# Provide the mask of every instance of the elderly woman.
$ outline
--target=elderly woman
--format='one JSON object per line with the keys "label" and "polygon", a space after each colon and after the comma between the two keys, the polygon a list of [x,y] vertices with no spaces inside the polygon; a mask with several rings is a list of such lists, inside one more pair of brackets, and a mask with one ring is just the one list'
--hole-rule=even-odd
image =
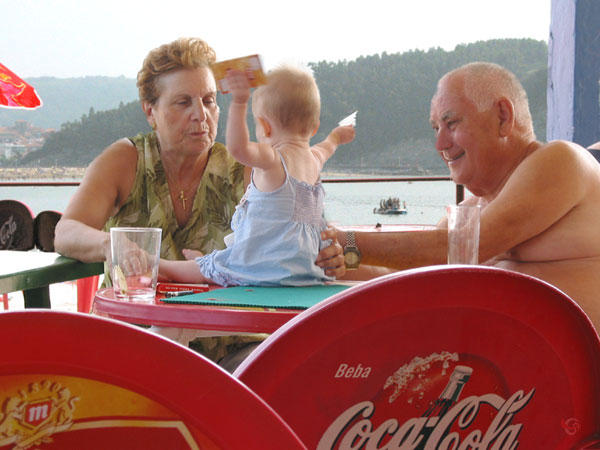
{"label": "elderly woman", "polygon": [[[215,62],[215,52],[204,41],[194,38],[182,38],[153,50],[148,54],[138,75],[137,85],[142,108],[153,131],[133,138],[119,140],[108,147],[93,161],[55,229],[55,249],[61,254],[87,262],[110,260],[109,227],[122,226],[158,227],[162,229],[161,257],[167,259],[185,259],[185,255],[192,257],[195,251],[207,253],[224,247],[223,237],[231,232],[230,223],[236,205],[243,195],[250,173],[232,158],[222,144],[215,142],[219,115],[216,84],[209,65]],[[199,345],[200,351],[217,362],[225,355],[261,338],[254,336],[209,338]],[[332,239],[335,243],[321,251],[316,265],[329,268],[326,274],[340,277],[344,273],[342,249],[335,239],[335,229],[323,231],[323,239]]]}

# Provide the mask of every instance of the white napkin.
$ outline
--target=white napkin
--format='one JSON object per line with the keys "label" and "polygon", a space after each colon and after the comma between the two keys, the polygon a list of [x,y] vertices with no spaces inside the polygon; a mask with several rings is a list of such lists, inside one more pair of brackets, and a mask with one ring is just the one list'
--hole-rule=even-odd
{"label": "white napkin", "polygon": [[339,122],[339,126],[352,126],[354,127],[356,125],[356,121],[357,111],[356,111],[344,118]]}

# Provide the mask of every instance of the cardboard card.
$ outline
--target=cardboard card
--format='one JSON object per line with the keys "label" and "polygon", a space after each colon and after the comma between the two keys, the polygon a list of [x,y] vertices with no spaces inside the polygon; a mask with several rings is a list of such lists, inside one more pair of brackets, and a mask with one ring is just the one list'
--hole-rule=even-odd
{"label": "cardboard card", "polygon": [[263,72],[261,60],[258,54],[223,61],[215,63],[211,67],[219,89],[224,94],[229,92],[229,88],[227,84],[226,75],[228,70],[237,70],[245,72],[248,78],[250,87],[255,87],[267,83],[266,75]]}
{"label": "cardboard card", "polygon": [[207,284],[176,283],[162,282],[157,283],[157,292],[164,294],[168,292],[191,291],[195,293],[209,291],[209,285]]}

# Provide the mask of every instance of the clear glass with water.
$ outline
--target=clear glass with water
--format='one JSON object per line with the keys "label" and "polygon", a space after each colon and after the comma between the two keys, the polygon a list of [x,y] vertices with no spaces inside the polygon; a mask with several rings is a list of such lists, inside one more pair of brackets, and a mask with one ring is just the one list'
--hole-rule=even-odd
{"label": "clear glass with water", "polygon": [[153,302],[155,297],[158,275],[162,229],[158,228],[114,227],[110,229],[111,241],[111,275],[115,297],[118,299],[137,302]]}

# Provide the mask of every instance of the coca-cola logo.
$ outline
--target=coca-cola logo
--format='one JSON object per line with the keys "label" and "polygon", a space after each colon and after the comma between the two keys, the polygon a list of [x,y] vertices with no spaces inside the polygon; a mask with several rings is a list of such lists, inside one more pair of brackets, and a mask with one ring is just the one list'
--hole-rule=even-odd
{"label": "coca-cola logo", "polygon": [[[366,401],[355,404],[338,416],[321,437],[316,450],[339,450],[362,449],[395,450],[422,449],[427,450],[495,449],[500,450],[516,449],[519,444],[518,438],[524,425],[517,422],[515,417],[530,401],[536,389],[532,389],[527,395],[521,389],[507,399],[495,394],[467,397],[454,405],[442,416],[416,417],[408,420],[401,424],[394,418],[384,419],[377,427],[372,424],[377,409],[372,402]],[[474,429],[466,431],[473,423],[482,409],[488,406],[497,411],[487,429]],[[454,425],[459,431],[452,431]]]}
{"label": "coca-cola logo", "polygon": [[[353,403],[334,419],[321,437],[317,449],[322,450],[403,450],[515,449],[519,444],[519,436],[523,428],[516,416],[531,401],[536,388],[531,389],[527,395],[523,389],[512,393],[495,366],[479,356],[446,351],[441,351],[422,356],[416,356],[398,368],[386,378],[381,390],[374,395],[365,392],[366,397],[354,397]],[[353,366],[342,364],[337,369],[336,376],[347,378],[349,371],[353,377],[363,365]]]}

